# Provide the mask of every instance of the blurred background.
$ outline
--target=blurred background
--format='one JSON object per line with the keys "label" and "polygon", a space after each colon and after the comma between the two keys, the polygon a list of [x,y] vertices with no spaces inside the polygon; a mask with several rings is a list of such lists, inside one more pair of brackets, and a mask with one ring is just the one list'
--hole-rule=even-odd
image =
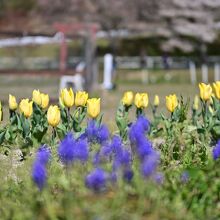
{"label": "blurred background", "polygon": [[161,109],[165,109],[164,100],[165,96],[171,93],[181,94],[192,99],[197,92],[197,82],[210,82],[220,79],[220,0],[128,0],[0,0],[0,100],[6,104],[9,92],[19,98],[31,97],[33,89],[39,89],[43,92],[49,93],[52,102],[56,102],[61,87],[71,86],[76,90],[86,89],[94,96],[101,96],[103,109],[107,119],[114,117],[115,109],[124,91],[129,90],[136,92],[148,92],[152,103],[155,93],[161,97]]}

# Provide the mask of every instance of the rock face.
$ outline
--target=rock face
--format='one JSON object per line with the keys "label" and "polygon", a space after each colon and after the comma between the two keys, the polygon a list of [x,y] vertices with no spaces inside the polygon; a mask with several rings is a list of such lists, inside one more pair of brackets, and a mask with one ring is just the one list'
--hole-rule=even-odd
{"label": "rock face", "polygon": [[[86,22],[98,22],[103,30],[118,29],[124,29],[128,30],[132,33],[141,33],[145,36],[158,36],[167,40],[161,45],[164,50],[169,50],[176,47],[186,51],[190,51],[196,46],[192,43],[192,39],[196,39],[197,42],[206,43],[212,42],[216,39],[220,25],[220,0],[135,0],[53,0],[36,0],[35,6],[32,11],[25,16],[29,19],[23,20],[21,25],[14,25],[14,27],[19,27],[25,30],[38,30],[46,32],[53,32],[54,30],[50,28],[52,23],[56,21],[71,22],[83,21]],[[10,29],[11,23],[5,27]],[[14,23],[19,22],[15,18]]]}

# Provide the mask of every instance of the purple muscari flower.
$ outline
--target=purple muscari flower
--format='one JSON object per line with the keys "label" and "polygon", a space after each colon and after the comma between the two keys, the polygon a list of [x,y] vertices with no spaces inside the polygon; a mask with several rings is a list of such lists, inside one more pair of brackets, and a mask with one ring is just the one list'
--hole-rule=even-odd
{"label": "purple muscari flower", "polygon": [[110,144],[108,143],[104,143],[106,144],[102,146],[100,152],[100,156],[103,157],[108,157],[112,155],[115,158],[120,156],[120,158],[123,153],[122,142],[122,141],[120,137],[118,136],[113,136],[112,140]]}
{"label": "purple muscari flower", "polygon": [[87,138],[87,134],[85,132],[81,134],[77,139],[78,140],[85,140]]}
{"label": "purple muscari flower", "polygon": [[32,178],[35,183],[39,189],[40,190],[42,190],[46,182],[47,175],[45,165],[40,162],[41,161],[36,160],[33,165],[32,170]]}
{"label": "purple muscari flower", "polygon": [[98,130],[97,139],[99,143],[102,143],[108,140],[109,136],[109,131],[106,125],[101,125],[99,129]]}
{"label": "purple muscari flower", "polygon": [[119,159],[121,164],[126,166],[130,165],[132,159],[131,154],[128,150],[124,149],[123,149],[122,153],[119,155],[118,156]]}
{"label": "purple muscari flower", "polygon": [[184,171],[181,176],[181,178],[180,178],[182,183],[187,183],[189,179],[189,173],[186,171]]}
{"label": "purple muscari flower", "polygon": [[159,163],[159,155],[157,153],[153,153],[149,155],[144,159],[144,160],[141,165],[141,171],[143,176],[145,177],[149,177],[153,174],[154,174]]}
{"label": "purple muscari flower", "polygon": [[122,143],[123,143],[121,138],[119,136],[115,135],[116,136],[113,136],[111,144],[112,151],[117,155],[121,153],[122,149]]}
{"label": "purple muscari flower", "polygon": [[98,131],[98,126],[97,128],[95,120],[90,120],[88,123],[87,127],[85,132],[88,138],[92,138],[96,136]]}
{"label": "purple muscari flower", "polygon": [[129,130],[129,138],[131,142],[132,143],[136,143],[138,139],[143,138],[145,135],[142,130],[135,122],[134,124],[132,124]]}
{"label": "purple muscari flower", "polygon": [[51,153],[49,149],[46,145],[42,146],[38,149],[36,156],[36,160],[40,162],[41,163],[46,165],[48,162],[51,156]]}
{"label": "purple muscari flower", "polygon": [[154,152],[151,142],[146,138],[145,134],[149,129],[150,124],[148,120],[143,116],[139,116],[136,122],[130,127],[129,134],[129,138],[131,143],[135,146],[135,150],[141,160],[143,161],[145,157]]}
{"label": "purple muscari flower", "polygon": [[94,190],[95,191],[99,191],[104,188],[106,183],[106,179],[107,175],[106,175],[105,171],[100,168],[96,168],[96,169],[89,173],[86,178],[85,181],[86,186],[89,188]]}
{"label": "purple muscari flower", "polygon": [[132,179],[134,175],[133,171],[130,169],[125,169],[123,172],[123,179],[128,182],[130,182]]}
{"label": "purple muscari flower", "polygon": [[66,136],[61,142],[58,149],[58,154],[62,162],[67,165],[72,163],[75,158],[75,148],[74,150],[75,140],[73,138],[72,134],[70,133],[69,132]]}
{"label": "purple muscari flower", "polygon": [[139,139],[145,137],[145,132],[147,132],[148,131],[150,126],[150,122],[143,116],[139,116],[136,122],[131,125],[129,132],[129,138],[132,143],[136,143]]}
{"label": "purple muscari flower", "polygon": [[48,162],[51,156],[51,153],[49,149],[46,145],[44,145],[39,148],[36,154],[36,158],[33,165],[32,170],[32,178],[35,183],[39,189],[40,190],[42,190],[44,185],[45,185],[47,176],[46,171],[46,165]]}
{"label": "purple muscari flower", "polygon": [[[104,160],[112,158],[114,158],[116,155],[117,154],[122,151],[121,146],[121,139],[119,137],[115,136],[114,135],[112,142],[110,143],[104,143],[104,145],[102,145],[100,150],[98,154],[97,152],[98,155],[95,156],[98,156],[99,160],[100,163],[100,160],[104,159]],[[97,161],[97,158],[94,160]]]}
{"label": "purple muscari flower", "polygon": [[109,131],[107,127],[108,126],[103,125],[99,126],[96,124],[95,120],[90,120],[88,123],[88,125],[86,129],[85,134],[89,141],[89,142],[93,142],[102,143],[108,140],[109,136]]}
{"label": "purple muscari flower", "polygon": [[115,155],[115,158],[113,164],[113,170],[117,170],[118,168],[122,166],[125,167],[129,167],[131,163],[132,159],[131,154],[128,150],[124,149],[119,153],[120,154]]}
{"label": "purple muscari flower", "polygon": [[163,184],[164,179],[164,175],[161,173],[156,173],[153,177],[156,183],[160,185]]}
{"label": "purple muscari flower", "polygon": [[100,150],[100,155],[105,157],[110,156],[113,151],[113,149],[111,145],[110,144],[106,144],[102,146]]}
{"label": "purple muscari flower", "polygon": [[88,145],[86,141],[87,140],[77,140],[79,141],[75,142],[74,147],[74,155],[75,159],[77,159],[83,162],[87,161],[88,159],[89,154],[88,149]]}
{"label": "purple muscari flower", "polygon": [[70,164],[77,160],[84,162],[88,159],[89,154],[88,149],[88,145],[86,140],[82,139],[74,140],[72,135],[73,134],[69,133],[60,144],[60,145],[58,149],[58,154],[62,162],[66,165]]}
{"label": "purple muscari flower", "polygon": [[143,131],[148,132],[150,127],[150,122],[147,118],[142,115],[140,116],[139,116],[136,123],[141,127],[142,127]]}
{"label": "purple muscari flower", "polygon": [[213,154],[213,159],[216,160],[220,157],[220,141],[219,139],[216,145],[213,149],[212,156]]}
{"label": "purple muscari flower", "polygon": [[143,137],[139,139],[138,138],[136,149],[138,155],[141,160],[142,160],[147,156],[155,152],[153,148],[152,149],[152,144],[147,138]]}

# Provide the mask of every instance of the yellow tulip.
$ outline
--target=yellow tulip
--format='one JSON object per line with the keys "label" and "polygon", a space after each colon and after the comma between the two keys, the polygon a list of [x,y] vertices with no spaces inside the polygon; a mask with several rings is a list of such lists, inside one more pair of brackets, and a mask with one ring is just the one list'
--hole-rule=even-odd
{"label": "yellow tulip", "polygon": [[80,106],[85,106],[87,102],[88,97],[88,93],[84,91],[79,91],[76,93],[75,100],[75,104],[77,107]]}
{"label": "yellow tulip", "polygon": [[92,99],[88,99],[87,102],[87,111],[88,115],[92,118],[96,118],[99,115],[100,111],[100,98],[96,99],[98,98],[90,98]]}
{"label": "yellow tulip", "polygon": [[42,100],[41,99],[41,94],[39,90],[34,90],[32,94],[32,101],[34,101],[37,105],[41,105]]}
{"label": "yellow tulip", "polygon": [[22,99],[19,105],[20,112],[23,113],[26,118],[30,117],[32,115],[33,111],[33,102],[31,101],[28,100],[30,99]]}
{"label": "yellow tulip", "polygon": [[9,109],[13,111],[15,111],[16,110],[18,106],[15,96],[12,96],[10,93],[9,96]]}
{"label": "yellow tulip", "polygon": [[166,96],[166,105],[167,109],[171,112],[175,112],[174,111],[176,108],[178,104],[177,96],[174,94],[172,95]]}
{"label": "yellow tulip", "polygon": [[61,96],[60,94],[62,102],[65,106],[69,108],[73,106],[74,104],[74,94],[72,88],[69,89],[69,90],[65,88],[66,89],[62,89],[61,92]]}
{"label": "yellow tulip", "polygon": [[207,101],[211,98],[212,92],[212,88],[209,84],[201,83],[199,85],[200,92],[200,96],[202,100]]}
{"label": "yellow tulip", "polygon": [[3,119],[3,111],[1,101],[0,104],[0,123]]}
{"label": "yellow tulip", "polygon": [[128,106],[132,105],[133,100],[133,96],[134,96],[132,91],[128,91],[124,93],[122,100],[122,104],[126,106]]}
{"label": "yellow tulip", "polygon": [[213,83],[214,91],[215,91],[215,95],[219,100],[220,98],[220,81],[215,81],[217,82]]}
{"label": "yellow tulip", "polygon": [[48,107],[49,101],[49,95],[47,94],[41,93],[40,97],[41,95],[41,106],[44,110],[45,109]]}
{"label": "yellow tulip", "polygon": [[193,104],[193,108],[194,110],[198,110],[199,106],[199,99],[198,95],[195,95]]}
{"label": "yellow tulip", "polygon": [[56,127],[59,124],[61,116],[60,113],[60,111],[57,105],[51,106],[53,105],[51,105],[48,110],[47,115],[48,124],[52,126],[52,127]]}
{"label": "yellow tulip", "polygon": [[154,100],[154,106],[157,107],[158,107],[160,103],[159,96],[157,95],[155,95]]}
{"label": "yellow tulip", "polygon": [[148,94],[146,93],[137,93],[135,96],[135,100],[134,102],[137,108],[146,108],[148,105]]}

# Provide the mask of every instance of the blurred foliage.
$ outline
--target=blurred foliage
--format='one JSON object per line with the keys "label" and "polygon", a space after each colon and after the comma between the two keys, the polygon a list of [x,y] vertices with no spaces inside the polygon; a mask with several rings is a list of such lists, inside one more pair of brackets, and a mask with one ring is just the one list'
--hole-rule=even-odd
{"label": "blurred foliage", "polygon": [[33,9],[36,5],[36,0],[1,0],[0,3],[1,8],[0,15],[4,16],[4,13],[9,11],[16,12],[26,13]]}
{"label": "blurred foliage", "polygon": [[[41,194],[31,181],[30,173],[34,156],[33,152],[25,161],[18,163],[17,167],[15,166],[16,160],[12,150],[8,155],[8,159],[1,162],[0,182],[1,186],[0,201],[2,205],[0,208],[1,219],[14,219],[18,220],[35,219],[73,219],[101,219],[105,220],[112,219],[150,219],[154,220],[159,219],[183,220],[200,219],[219,219],[220,208],[219,191],[220,187],[219,180],[219,161],[214,162],[210,156],[209,138],[202,143],[196,131],[191,129],[189,121],[175,123],[172,129],[171,135],[167,135],[166,132],[160,134],[161,144],[156,148],[160,149],[162,161],[161,160],[160,171],[164,172],[165,178],[163,184],[159,185],[148,179],[144,179],[140,176],[138,164],[134,162],[133,169],[135,173],[132,183],[120,182],[110,186],[104,191],[96,194],[85,187],[84,180],[86,173],[92,169],[92,163],[87,164],[87,166],[76,164],[68,171],[63,168],[58,160],[56,152],[56,148],[52,148],[53,154],[53,159],[48,168],[48,184]],[[185,182],[181,182],[181,174],[186,171],[189,173],[189,179]],[[205,149],[206,155],[203,154]]]}

